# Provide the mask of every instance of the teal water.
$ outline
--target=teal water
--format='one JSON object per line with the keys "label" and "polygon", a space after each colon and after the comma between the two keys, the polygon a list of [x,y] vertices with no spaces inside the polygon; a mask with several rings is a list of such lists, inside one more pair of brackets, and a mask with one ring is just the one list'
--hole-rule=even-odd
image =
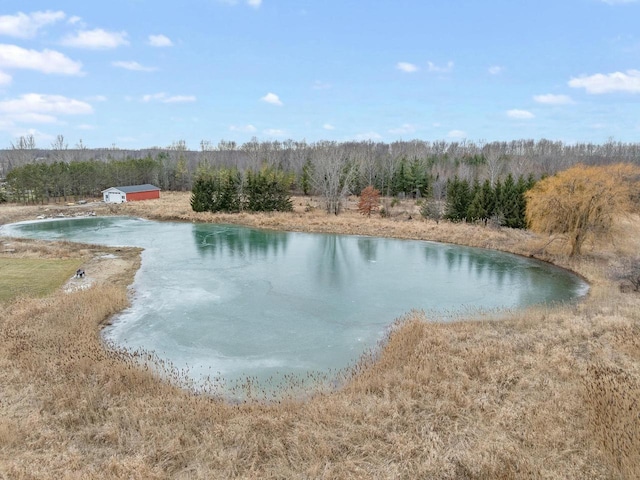
{"label": "teal water", "polygon": [[587,285],[574,275],[544,263],[493,251],[426,242],[352,236],[277,232],[222,225],[158,222],[126,217],[96,217],[79,219],[33,222],[3,226],[0,234],[41,239],[60,239],[113,246],[143,246],[142,265],[135,279],[133,305],[118,316],[104,334],[106,340],[124,348],[149,350],[187,372],[195,382],[211,381],[223,392],[249,376],[259,383],[278,382],[290,375],[306,375],[310,372],[326,373],[347,367],[383,339],[387,328],[398,317],[412,309],[423,309],[442,318],[475,309],[520,308],[535,304],[574,300],[587,292]]}

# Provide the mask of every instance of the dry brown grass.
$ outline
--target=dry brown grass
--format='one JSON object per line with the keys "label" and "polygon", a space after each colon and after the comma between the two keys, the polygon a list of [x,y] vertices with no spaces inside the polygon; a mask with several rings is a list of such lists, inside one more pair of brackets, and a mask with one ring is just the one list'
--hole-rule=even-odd
{"label": "dry brown grass", "polygon": [[[0,474],[10,478],[452,478],[469,479],[534,478],[640,478],[637,398],[640,381],[640,295],[623,293],[608,277],[614,262],[640,247],[640,218],[634,217],[621,221],[615,243],[586,245],[586,256],[569,261],[556,243],[524,232],[426,222],[416,219],[409,204],[390,220],[364,218],[351,212],[335,218],[315,210],[304,212],[307,200],[298,200],[293,214],[227,216],[189,213],[188,195],[164,195],[164,200],[125,204],[113,213],[194,221],[208,220],[261,227],[421,238],[534,254],[577,271],[593,284],[589,297],[578,305],[517,311],[498,321],[462,321],[450,324],[428,323],[421,312],[412,312],[400,320],[377,357],[363,360],[343,389],[300,402],[289,400],[270,405],[254,403],[234,405],[192,394],[160,381],[139,365],[136,355],[110,353],[100,344],[98,333],[106,318],[127,305],[126,286],[98,286],[87,291],[38,299],[22,299],[0,306]],[[137,265],[132,261],[122,281],[130,281]]]}

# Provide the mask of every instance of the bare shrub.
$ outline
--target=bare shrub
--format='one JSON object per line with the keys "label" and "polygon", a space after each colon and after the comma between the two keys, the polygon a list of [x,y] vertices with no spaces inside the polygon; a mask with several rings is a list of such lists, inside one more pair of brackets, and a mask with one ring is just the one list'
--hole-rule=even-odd
{"label": "bare shrub", "polygon": [[423,218],[434,220],[437,224],[443,217],[443,211],[442,202],[438,201],[434,199],[430,199],[423,202],[420,209],[420,212]]}
{"label": "bare shrub", "polygon": [[619,281],[624,282],[623,285],[629,286],[635,292],[640,292],[640,256],[635,258],[626,258],[622,260],[622,264],[613,272],[613,279]]}

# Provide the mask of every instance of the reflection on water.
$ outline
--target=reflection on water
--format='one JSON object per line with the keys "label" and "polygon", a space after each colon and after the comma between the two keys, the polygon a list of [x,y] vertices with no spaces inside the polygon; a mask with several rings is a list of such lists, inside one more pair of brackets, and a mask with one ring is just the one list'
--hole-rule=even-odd
{"label": "reflection on water", "polygon": [[585,284],[565,271],[534,261],[496,252],[427,242],[335,235],[275,232],[221,225],[158,222],[122,217],[95,218],[19,224],[2,227],[0,233],[34,238],[63,239],[91,243],[144,247],[142,266],[134,281],[135,296],[131,307],[117,317],[105,333],[106,339],[126,348],[151,350],[180,368],[187,368],[196,382],[214,376],[224,389],[250,375],[259,383],[295,375],[320,374],[345,368],[384,337],[386,327],[396,318],[415,308],[444,315],[473,309],[518,308],[537,303],[569,300],[585,293]]}
{"label": "reflection on water", "polygon": [[355,266],[354,262],[357,258],[354,259],[347,244],[346,237],[342,237],[334,235],[320,235],[314,243],[315,247],[309,252],[308,257],[311,264],[315,265],[316,279],[318,285],[323,285],[329,288],[335,289],[342,286],[347,282],[351,280],[349,275]]}
{"label": "reflection on water", "polygon": [[277,256],[286,254],[288,236],[284,233],[259,230],[220,227],[212,231],[207,224],[194,224],[193,229],[193,235],[199,253],[203,255],[238,256],[251,258],[256,256],[271,255]]}
{"label": "reflection on water", "polygon": [[361,255],[364,260],[370,262],[376,261],[376,253],[378,242],[377,244],[376,239],[369,237],[359,237],[357,240],[357,244]]}

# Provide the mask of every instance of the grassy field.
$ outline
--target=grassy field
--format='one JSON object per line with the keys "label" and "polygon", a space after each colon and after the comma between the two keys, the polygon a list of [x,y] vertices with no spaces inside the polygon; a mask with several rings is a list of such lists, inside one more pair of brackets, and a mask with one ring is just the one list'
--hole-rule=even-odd
{"label": "grassy field", "polygon": [[[588,297],[581,304],[514,311],[497,321],[469,319],[447,324],[429,322],[422,312],[410,312],[398,322],[380,353],[357,364],[343,389],[302,400],[287,399],[275,404],[249,403],[234,405],[188,392],[157,379],[149,370],[138,366],[145,353],[105,351],[98,333],[110,316],[128,306],[127,287],[138,266],[132,251],[127,266],[113,274],[122,283],[112,286],[109,278],[86,291],[29,299],[22,298],[0,304],[0,478],[181,478],[361,478],[514,479],[527,478],[590,479],[640,479],[640,294],[627,292],[610,276],[619,262],[640,252],[640,217],[619,219],[613,240],[594,240],[581,258],[569,258],[560,241],[519,231],[423,221],[416,214],[414,204],[400,203],[389,218],[364,218],[351,211],[337,217],[326,215],[309,199],[296,199],[295,213],[228,216],[190,213],[187,194],[163,194],[163,200],[125,204],[103,212],[174,220],[237,223],[264,228],[334,232],[434,240],[503,250],[544,259],[579,273],[592,284]],[[32,258],[72,258],[81,251],[71,244],[26,243],[21,248]],[[0,208],[0,222],[34,217],[50,207],[38,207],[18,213],[8,205]],[[99,252],[83,246],[86,259]]]}
{"label": "grassy field", "polygon": [[75,259],[62,259],[6,258],[0,257],[0,302],[7,302],[18,296],[38,297],[50,294],[64,284],[69,278],[73,276],[82,261]]}

